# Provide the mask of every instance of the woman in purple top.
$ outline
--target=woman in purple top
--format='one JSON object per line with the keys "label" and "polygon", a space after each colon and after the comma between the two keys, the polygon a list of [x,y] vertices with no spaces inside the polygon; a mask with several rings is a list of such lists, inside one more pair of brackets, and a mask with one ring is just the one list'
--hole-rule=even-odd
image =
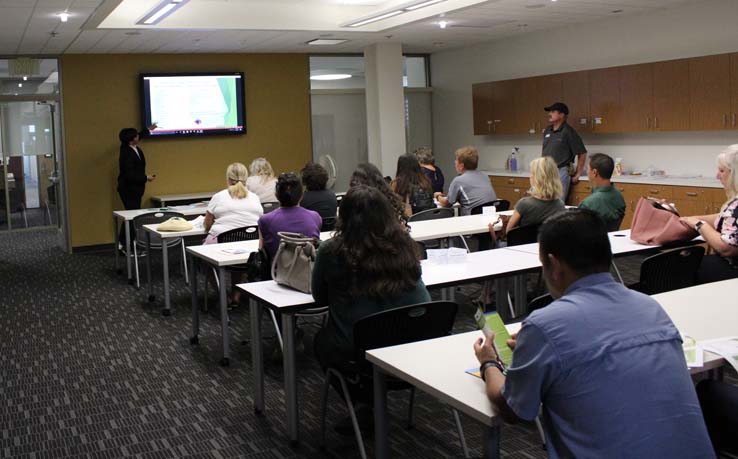
{"label": "woman in purple top", "polygon": [[441,170],[435,163],[431,148],[425,147],[420,147],[414,151],[414,154],[420,163],[421,169],[425,174],[431,184],[434,194],[443,192],[445,179]]}
{"label": "woman in purple top", "polygon": [[279,245],[279,232],[287,232],[300,233],[307,237],[319,238],[322,220],[318,213],[301,207],[299,204],[303,194],[302,183],[294,172],[280,174],[277,180],[276,187],[276,195],[281,207],[263,216],[258,221],[260,236],[260,246],[265,248],[270,260],[274,257]]}

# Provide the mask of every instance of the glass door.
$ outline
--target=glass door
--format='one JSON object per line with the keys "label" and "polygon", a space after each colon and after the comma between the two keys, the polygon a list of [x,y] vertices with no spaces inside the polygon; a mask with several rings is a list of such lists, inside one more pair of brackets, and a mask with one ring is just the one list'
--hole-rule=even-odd
{"label": "glass door", "polygon": [[3,226],[9,230],[12,229],[59,225],[58,187],[56,122],[57,112],[55,102],[36,101],[0,102],[0,138],[2,169],[2,188],[0,219],[4,219]]}

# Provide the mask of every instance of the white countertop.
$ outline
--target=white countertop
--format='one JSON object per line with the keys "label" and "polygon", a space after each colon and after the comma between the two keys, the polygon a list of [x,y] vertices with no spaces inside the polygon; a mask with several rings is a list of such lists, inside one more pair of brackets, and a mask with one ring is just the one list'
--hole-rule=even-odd
{"label": "white countertop", "polygon": [[[613,176],[613,183],[624,183],[654,185],[689,186],[716,188],[723,188],[717,179],[710,177],[693,177],[667,176],[660,177],[656,176],[649,177],[647,176],[640,176],[625,175],[621,176]],[[520,171],[514,172],[502,169],[490,169],[481,171],[487,175],[498,176],[526,178],[530,176],[530,171]],[[589,180],[585,175],[579,179],[583,181]]]}

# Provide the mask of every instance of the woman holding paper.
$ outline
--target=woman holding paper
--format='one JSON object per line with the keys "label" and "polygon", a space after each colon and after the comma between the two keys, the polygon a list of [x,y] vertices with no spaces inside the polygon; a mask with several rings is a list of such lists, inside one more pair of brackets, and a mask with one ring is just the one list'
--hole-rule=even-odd
{"label": "woman holding paper", "polygon": [[716,177],[724,188],[727,198],[719,213],[708,215],[684,217],[681,220],[695,228],[706,241],[714,253],[704,257],[698,272],[698,280],[700,284],[730,279],[738,277],[738,144],[733,144],[717,156],[717,172]]}

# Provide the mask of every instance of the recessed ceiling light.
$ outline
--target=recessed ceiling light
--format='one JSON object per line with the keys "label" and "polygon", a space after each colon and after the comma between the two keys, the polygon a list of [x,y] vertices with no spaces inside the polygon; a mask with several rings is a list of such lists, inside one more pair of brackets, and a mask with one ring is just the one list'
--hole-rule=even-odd
{"label": "recessed ceiling light", "polygon": [[61,12],[63,13],[59,13],[58,15],[61,21],[62,22],[67,23],[70,16],[71,15],[67,12]]}
{"label": "recessed ceiling light", "polygon": [[149,25],[154,25],[160,22],[190,0],[167,0],[160,3],[152,10],[140,20],[136,24]]}
{"label": "recessed ceiling light", "polygon": [[310,80],[325,81],[330,81],[337,80],[348,79],[353,76],[349,74],[325,74],[323,75],[314,75],[310,76]]}
{"label": "recessed ceiling light", "polygon": [[306,42],[306,44],[314,46],[328,46],[341,44],[346,42],[350,40],[344,39],[328,39],[322,38],[320,39],[316,39]]}
{"label": "recessed ceiling light", "polygon": [[27,81],[28,80],[28,76],[24,76],[22,77],[23,81]]}
{"label": "recessed ceiling light", "polygon": [[411,5],[404,8],[407,11],[411,11],[436,4],[446,0],[427,0],[422,2]]}
{"label": "recessed ceiling light", "polygon": [[438,24],[441,29],[445,29],[447,27],[448,23],[447,21],[443,20],[441,21],[439,21]]}
{"label": "recessed ceiling light", "polygon": [[372,17],[348,24],[349,27],[359,27],[367,24],[385,19],[400,14],[404,13],[404,10],[395,10]]}

